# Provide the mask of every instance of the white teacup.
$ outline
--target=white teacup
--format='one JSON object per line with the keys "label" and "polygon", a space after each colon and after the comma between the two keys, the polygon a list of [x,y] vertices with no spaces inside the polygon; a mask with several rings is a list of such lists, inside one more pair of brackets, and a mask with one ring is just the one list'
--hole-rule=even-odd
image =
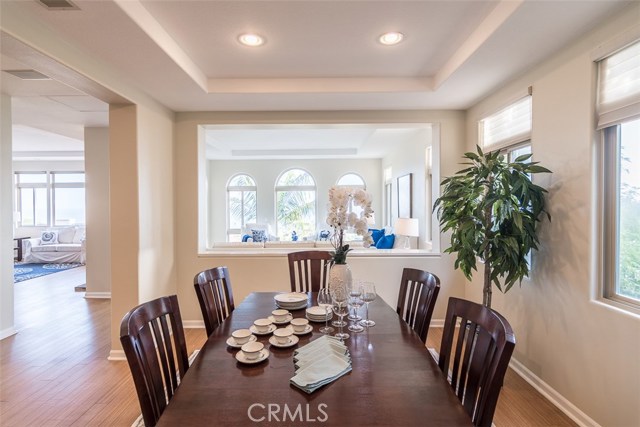
{"label": "white teacup", "polygon": [[274,331],[273,334],[276,338],[276,341],[280,344],[286,344],[288,343],[293,332],[290,328],[279,328]]}
{"label": "white teacup", "polygon": [[306,328],[309,323],[308,319],[302,318],[296,318],[291,320],[290,324],[291,324],[295,332],[301,332],[305,331]]}
{"label": "white teacup", "polygon": [[247,360],[254,360],[258,358],[260,354],[264,347],[264,344],[258,341],[253,341],[255,342],[250,342],[242,345],[241,350],[245,356]]}
{"label": "white teacup", "polygon": [[272,311],[272,314],[274,318],[277,322],[282,322],[286,320],[288,315],[289,315],[289,311],[287,310],[281,309],[277,309]]}
{"label": "white teacup", "polygon": [[254,321],[254,325],[257,331],[263,333],[264,333],[268,332],[270,325],[271,327],[272,321],[266,318],[261,318],[263,319],[258,319]]}
{"label": "white teacup", "polygon": [[249,329],[239,329],[232,332],[232,336],[237,345],[242,345],[248,342],[251,337],[252,333]]}

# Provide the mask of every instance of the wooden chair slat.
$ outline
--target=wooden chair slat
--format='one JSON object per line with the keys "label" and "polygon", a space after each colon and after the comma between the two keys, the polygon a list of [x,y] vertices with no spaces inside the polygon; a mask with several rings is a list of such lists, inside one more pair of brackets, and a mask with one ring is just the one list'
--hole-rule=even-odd
{"label": "wooden chair slat", "polygon": [[288,258],[290,277],[291,292],[316,292],[327,286],[328,278],[328,272],[332,258],[328,251],[304,251],[289,253]]}
{"label": "wooden chair slat", "polygon": [[440,287],[440,282],[438,277],[428,272],[421,270],[409,268],[404,268],[402,276],[396,311],[400,317],[408,323],[420,337],[423,342],[426,342],[429,326],[439,291]]}
{"label": "wooden chair slat", "polygon": [[202,313],[207,333],[209,336],[231,313],[235,308],[230,277],[227,267],[216,267],[198,273],[194,278],[194,286],[198,299]]}

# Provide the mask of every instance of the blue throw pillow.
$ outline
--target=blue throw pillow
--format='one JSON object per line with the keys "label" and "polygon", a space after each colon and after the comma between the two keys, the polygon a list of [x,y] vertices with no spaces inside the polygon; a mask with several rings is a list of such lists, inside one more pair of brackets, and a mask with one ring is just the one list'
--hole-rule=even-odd
{"label": "blue throw pillow", "polygon": [[267,241],[267,237],[266,232],[265,230],[258,230],[252,229],[252,237],[254,242],[263,242]]}
{"label": "blue throw pillow", "polygon": [[395,239],[395,235],[393,234],[389,234],[391,235],[382,236],[378,241],[376,244],[376,248],[379,249],[392,249],[394,244]]}
{"label": "blue throw pillow", "polygon": [[369,229],[372,233],[373,246],[377,245],[377,243],[380,239],[380,238],[384,237],[385,233],[384,229],[380,230],[381,229]]}
{"label": "blue throw pillow", "polygon": [[251,238],[253,237],[247,234],[246,234],[242,236],[242,242],[247,242],[249,238]]}

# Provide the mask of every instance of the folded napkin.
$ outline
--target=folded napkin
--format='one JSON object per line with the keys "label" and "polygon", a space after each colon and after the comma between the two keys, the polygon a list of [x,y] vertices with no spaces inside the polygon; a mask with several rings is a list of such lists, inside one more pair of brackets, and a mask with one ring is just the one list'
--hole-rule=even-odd
{"label": "folded napkin", "polygon": [[311,393],[321,387],[337,379],[343,375],[351,371],[351,361],[349,353],[343,342],[333,337],[324,336],[300,348],[294,352],[294,362],[296,369],[296,375],[290,379],[290,383],[308,393]]}

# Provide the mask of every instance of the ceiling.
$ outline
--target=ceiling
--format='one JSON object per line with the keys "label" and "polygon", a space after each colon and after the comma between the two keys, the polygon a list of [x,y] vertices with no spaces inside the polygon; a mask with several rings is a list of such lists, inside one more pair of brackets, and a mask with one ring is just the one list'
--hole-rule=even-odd
{"label": "ceiling", "polygon": [[[135,86],[174,111],[390,110],[395,109],[467,109],[498,87],[576,39],[630,2],[609,0],[604,1],[486,1],[316,0],[278,1],[76,0],[77,10],[50,11],[35,0],[1,0],[3,33],[11,35],[11,22],[24,21],[48,31],[129,84]],[[59,81],[24,81],[2,72],[1,89],[14,97],[14,123],[81,140],[83,126],[107,125],[106,105]],[[22,67],[38,70],[39,61],[28,55],[17,55],[2,43],[2,71]],[[254,32],[267,38],[262,47],[244,47],[237,42],[239,33]],[[401,31],[406,37],[398,46],[383,46],[376,38],[385,31]]]}

